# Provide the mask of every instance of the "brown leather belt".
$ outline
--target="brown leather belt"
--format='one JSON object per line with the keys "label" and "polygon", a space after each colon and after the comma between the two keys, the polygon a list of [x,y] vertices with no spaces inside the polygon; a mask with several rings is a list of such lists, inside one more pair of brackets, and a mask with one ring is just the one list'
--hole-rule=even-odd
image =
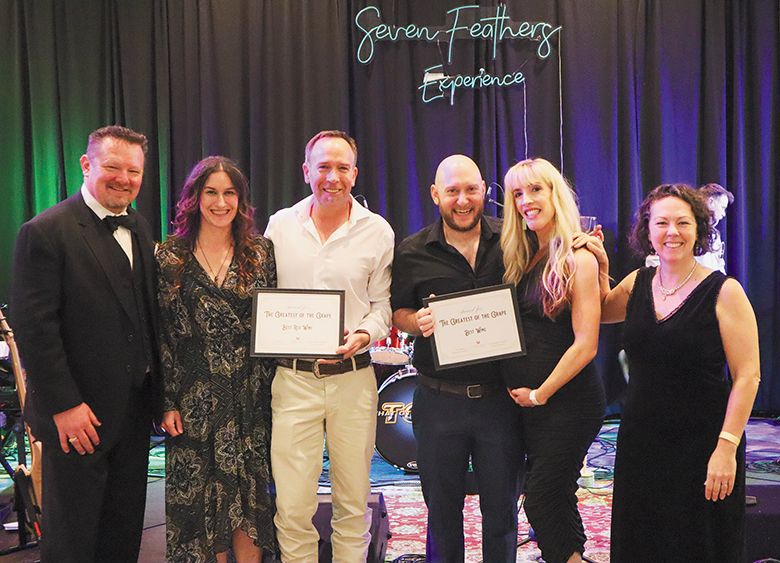
{"label": "brown leather belt", "polygon": [[310,360],[281,358],[277,359],[277,364],[286,368],[313,373],[317,377],[322,377],[341,374],[355,370],[365,368],[371,365],[371,357],[369,352],[364,352],[349,359],[343,360],[333,363],[324,363],[319,360]]}
{"label": "brown leather belt", "polygon": [[431,377],[418,373],[417,376],[417,382],[433,390],[472,399],[477,399],[485,397],[501,390],[503,387],[498,384],[472,384],[458,383]]}

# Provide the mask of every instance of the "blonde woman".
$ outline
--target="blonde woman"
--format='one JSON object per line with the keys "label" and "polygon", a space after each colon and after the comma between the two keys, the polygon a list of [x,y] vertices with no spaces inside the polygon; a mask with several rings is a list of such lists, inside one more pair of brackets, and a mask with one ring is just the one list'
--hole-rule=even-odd
{"label": "blonde woman", "polygon": [[538,158],[521,161],[511,168],[505,176],[505,192],[511,195],[514,204],[505,206],[501,242],[505,269],[504,282],[517,284],[519,309],[526,338],[527,356],[503,363],[502,370],[510,395],[522,409],[524,432],[529,464],[526,485],[525,510],[546,563],[581,562],[586,538],[577,506],[577,481],[584,456],[600,428],[605,407],[603,386],[591,363],[597,351],[600,315],[600,308],[597,260],[588,250],[573,248],[573,239],[580,231],[578,209],[573,192],[558,170],[546,160]]}

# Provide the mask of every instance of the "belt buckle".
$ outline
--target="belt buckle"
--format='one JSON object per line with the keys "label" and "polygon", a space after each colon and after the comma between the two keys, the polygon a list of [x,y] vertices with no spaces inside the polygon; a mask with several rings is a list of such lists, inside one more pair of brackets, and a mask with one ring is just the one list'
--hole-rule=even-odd
{"label": "belt buckle", "polygon": [[[481,389],[481,384],[474,384],[466,386],[466,394],[467,398],[472,399],[477,399],[482,398],[483,395]],[[476,389],[475,394],[472,394],[472,389]]]}
{"label": "belt buckle", "polygon": [[321,379],[329,377],[336,374],[334,373],[323,373],[319,370],[321,365],[330,365],[335,366],[335,364],[321,360],[322,359],[317,359],[312,362],[312,372],[316,378]]}

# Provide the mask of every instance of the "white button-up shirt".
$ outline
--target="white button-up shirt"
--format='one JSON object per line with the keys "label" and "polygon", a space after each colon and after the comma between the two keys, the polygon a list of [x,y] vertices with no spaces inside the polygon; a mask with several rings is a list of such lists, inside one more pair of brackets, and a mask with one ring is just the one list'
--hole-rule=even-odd
{"label": "white button-up shirt", "polygon": [[270,217],[265,236],[273,242],[279,288],[345,290],[345,328],[351,332],[364,329],[370,336],[370,344],[388,334],[391,321],[390,290],[394,240],[394,233],[385,219],[363,207],[353,198],[349,219],[342,225],[323,244],[311,217],[312,195],[291,207],[281,210]]}

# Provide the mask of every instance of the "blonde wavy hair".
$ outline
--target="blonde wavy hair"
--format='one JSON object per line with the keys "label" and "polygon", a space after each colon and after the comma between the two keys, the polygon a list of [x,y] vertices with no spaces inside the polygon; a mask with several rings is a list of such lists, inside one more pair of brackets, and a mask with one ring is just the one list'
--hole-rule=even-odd
{"label": "blonde wavy hair", "polygon": [[534,255],[534,251],[525,220],[514,203],[514,191],[536,185],[547,186],[551,191],[551,202],[555,211],[553,233],[547,249],[547,259],[542,276],[542,302],[544,314],[553,320],[565,307],[570,305],[574,274],[576,269],[572,244],[573,237],[580,230],[580,216],[575,194],[560,172],[547,160],[539,158],[521,160],[507,171],[504,181],[505,192],[508,200],[504,207],[504,218],[501,236],[501,245],[505,270],[504,279],[506,283],[517,284],[527,271]]}

